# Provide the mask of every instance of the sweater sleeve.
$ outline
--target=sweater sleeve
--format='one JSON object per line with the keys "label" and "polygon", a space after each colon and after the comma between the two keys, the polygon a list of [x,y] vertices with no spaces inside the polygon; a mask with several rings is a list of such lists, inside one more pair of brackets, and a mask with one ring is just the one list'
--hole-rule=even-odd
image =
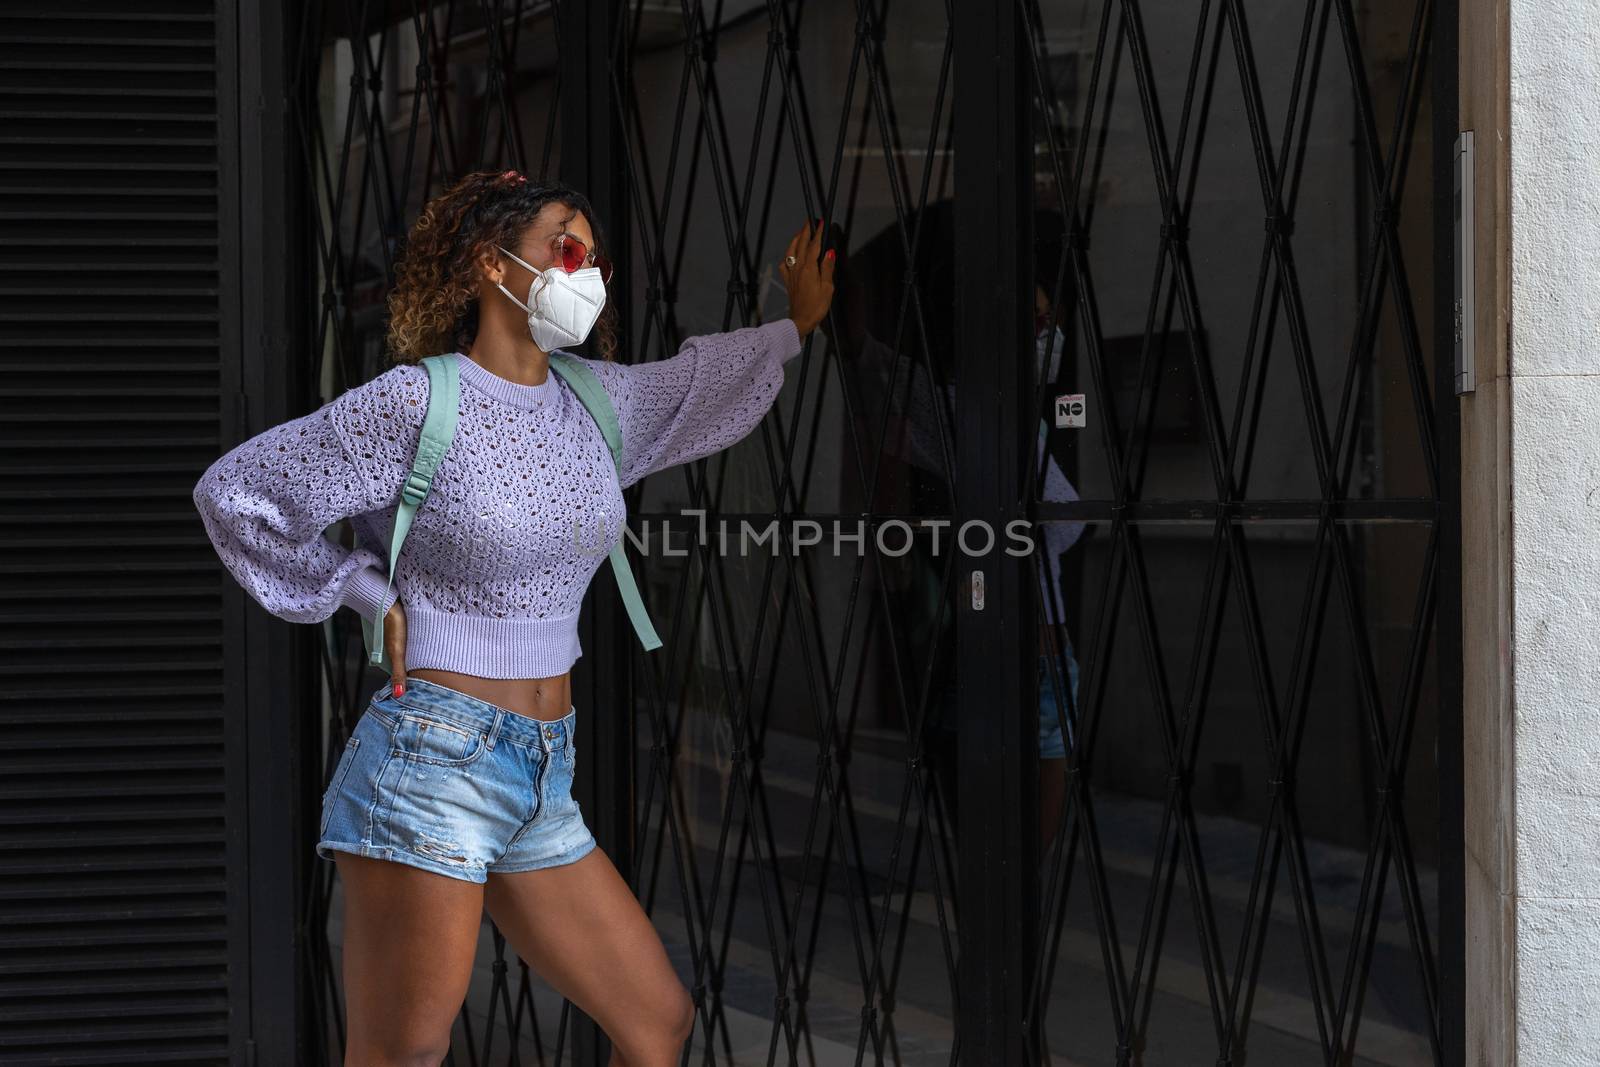
{"label": "sweater sleeve", "polygon": [[591,361],[616,410],[625,443],[620,481],[624,488],[649,474],[712,454],[743,439],[769,410],[782,386],[785,362],[801,352],[801,342],[793,320],[785,317],[759,326],[687,338],[672,358],[632,365]]}
{"label": "sweater sleeve", "polygon": [[[370,620],[387,611],[397,596],[394,586],[385,598],[388,559],[365,547],[345,548],[326,535],[326,528],[342,519],[391,504],[405,475],[392,473],[390,458],[404,443],[403,425],[411,413],[394,406],[404,402],[411,367],[397,367],[310,413],[280,424],[246,440],[213,462],[195,485],[192,495],[210,540],[231,576],[269,613],[289,621],[306,623],[324,620],[343,604]],[[422,403],[425,411],[426,383],[422,381]],[[421,413],[413,417],[420,432]]]}

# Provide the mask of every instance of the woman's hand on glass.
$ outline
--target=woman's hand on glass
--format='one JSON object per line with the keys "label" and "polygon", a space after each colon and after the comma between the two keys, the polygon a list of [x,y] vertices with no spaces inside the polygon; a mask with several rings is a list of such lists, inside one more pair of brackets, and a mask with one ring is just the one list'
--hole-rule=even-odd
{"label": "woman's hand on glass", "polygon": [[827,314],[834,295],[835,251],[829,248],[823,255],[823,228],[820,220],[808,220],[792,238],[779,265],[779,271],[788,292],[791,318],[802,338],[814,330]]}
{"label": "woman's hand on glass", "polygon": [[406,631],[405,613],[398,595],[384,617],[384,643],[387,656],[392,666],[391,679],[391,693],[397,697],[403,693],[406,679],[405,670]]}

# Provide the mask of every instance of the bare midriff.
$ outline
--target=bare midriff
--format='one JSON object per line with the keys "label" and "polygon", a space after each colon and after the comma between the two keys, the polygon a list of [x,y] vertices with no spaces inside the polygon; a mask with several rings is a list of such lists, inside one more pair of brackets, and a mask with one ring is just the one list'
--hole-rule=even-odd
{"label": "bare midriff", "polygon": [[547,678],[519,679],[486,678],[435,668],[419,668],[406,670],[407,676],[424,679],[470,695],[479,699],[525,716],[542,720],[555,720],[564,717],[571,709],[570,673]]}

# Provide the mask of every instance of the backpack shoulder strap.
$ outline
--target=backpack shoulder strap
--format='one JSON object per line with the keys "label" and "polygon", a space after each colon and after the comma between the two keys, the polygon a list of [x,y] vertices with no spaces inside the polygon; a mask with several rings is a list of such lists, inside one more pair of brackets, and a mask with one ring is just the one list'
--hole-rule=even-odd
{"label": "backpack shoulder strap", "polygon": [[[550,352],[550,367],[567,385],[597,424],[611,453],[620,479],[623,460],[623,440],[619,422],[613,405],[600,380],[581,358],[563,352]],[[644,649],[648,651],[661,647],[662,643],[649,617],[625,554],[625,531],[609,554],[618,589],[634,629]]]}
{"label": "backpack shoulder strap", "polygon": [[564,381],[598,424],[620,474],[623,458],[623,441],[619,422],[610,398],[599,379],[582,359],[563,352],[550,353],[550,366]]}
{"label": "backpack shoulder strap", "polygon": [[[392,584],[399,554],[416,513],[429,493],[433,477],[455,434],[459,409],[459,367],[456,353],[426,357],[421,361],[427,372],[429,381],[429,398],[416,456],[402,489],[390,537],[388,575],[384,600]],[[362,620],[370,664],[386,666],[387,658],[383,640],[383,616],[371,621]]]}

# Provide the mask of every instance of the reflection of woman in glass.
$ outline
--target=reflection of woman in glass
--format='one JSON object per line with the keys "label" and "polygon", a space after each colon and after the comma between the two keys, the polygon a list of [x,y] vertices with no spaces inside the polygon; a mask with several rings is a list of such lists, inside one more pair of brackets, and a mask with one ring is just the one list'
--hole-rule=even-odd
{"label": "reflection of woman in glass", "polygon": [[[835,341],[850,367],[866,425],[863,440],[876,443],[880,418],[887,418],[874,510],[925,515],[950,512],[949,467],[959,446],[952,433],[962,365],[976,357],[953,352],[955,293],[953,202],[939,200],[907,223],[912,231],[921,226],[916,272],[923,289],[922,300],[902,312],[904,242],[897,226],[858,244],[849,255],[840,282]],[[924,740],[945,783],[944,796],[953,811],[958,792],[953,786],[956,754],[954,611],[947,601],[941,610],[947,559],[934,553],[925,537],[902,559],[881,561],[896,604],[895,620],[916,662],[907,665],[906,692],[915,694],[922,681],[923,653],[934,656],[934,687]],[[1043,602],[1040,636],[1038,713],[1042,844],[1052,838],[1061,807],[1065,750],[1061,723],[1074,721],[1078,673],[1067,631],[1061,556],[1082,534],[1083,524],[1051,522],[1035,527],[1034,539],[1044,565],[1036,568]],[[1056,381],[1065,341],[1058,328],[1045,329],[1054,320],[1043,288],[1036,289],[1035,382]],[[1079,496],[1049,448],[1044,424],[1037,425],[1038,498],[1051,502],[1074,501]],[[1060,223],[1044,212],[1037,220],[1036,275],[1042,278],[1054,275],[1060,250]],[[941,550],[951,551],[948,531]]]}
{"label": "reflection of woman in glass", "polygon": [[[1050,521],[1035,525],[1035,542],[1043,564],[1037,568],[1041,607],[1038,685],[1040,779],[1040,847],[1047,847],[1054,836],[1064,802],[1066,742],[1062,724],[1072,730],[1078,718],[1078,666],[1067,626],[1067,588],[1063,579],[1064,553],[1075,544],[1085,529],[1082,522]],[[1066,341],[1042,287],[1036,287],[1035,380],[1049,387],[1060,383],[1060,366]],[[1036,462],[1040,462],[1038,499],[1056,504],[1080,499],[1077,492],[1049,446],[1049,426],[1041,421]]]}
{"label": "reflection of woman in glass", "polygon": [[[789,292],[789,316],[754,327],[687,339],[673,358],[635,365],[614,364],[612,316],[602,314],[611,270],[590,204],[572,188],[531,183],[515,172],[471,174],[427,204],[409,235],[389,304],[394,367],[323,406],[245,441],[210,465],[193,492],[208,533],[233,577],[267,610],[290,621],[317,622],[345,604],[372,621],[381,616],[392,675],[359,718],[324,795],[317,855],[337,862],[346,895],[343,956],[349,1023],[346,1063],[440,1063],[466,992],[485,908],[521,958],[607,1032],[622,1063],[675,1064],[692,1025],[692,1006],[646,913],[588,830],[571,794],[576,717],[569,692],[580,602],[602,557],[571,531],[604,531],[607,549],[621,537],[624,487],[655,471],[708,455],[743,438],[769,409],[783,381],[784,367],[830,307],[833,265],[812,225],[793,235],[780,271]],[[402,549],[390,588],[384,555],[337,545],[323,529],[348,517],[365,545],[385,545],[419,441],[430,386],[421,356],[453,352],[461,375],[457,429]],[[614,405],[626,446],[618,469],[594,419],[548,365],[551,350],[581,343],[597,323],[602,359],[586,361]]]}

